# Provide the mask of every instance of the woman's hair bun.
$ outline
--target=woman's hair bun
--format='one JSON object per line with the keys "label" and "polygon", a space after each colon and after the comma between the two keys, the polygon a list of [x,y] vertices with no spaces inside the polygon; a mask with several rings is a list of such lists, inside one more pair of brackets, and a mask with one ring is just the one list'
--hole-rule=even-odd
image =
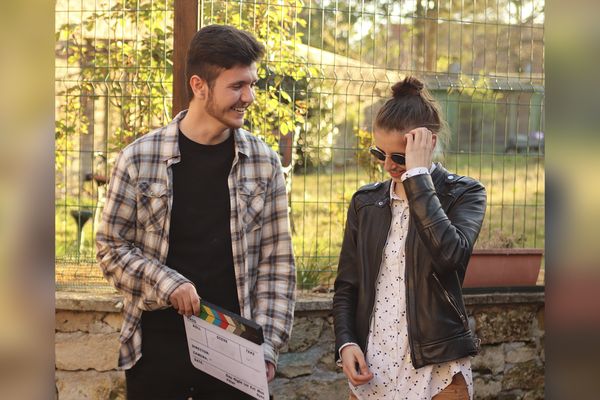
{"label": "woman's hair bun", "polygon": [[394,98],[397,98],[407,96],[418,96],[421,92],[424,87],[424,83],[417,78],[412,76],[407,76],[405,79],[393,85],[392,90]]}

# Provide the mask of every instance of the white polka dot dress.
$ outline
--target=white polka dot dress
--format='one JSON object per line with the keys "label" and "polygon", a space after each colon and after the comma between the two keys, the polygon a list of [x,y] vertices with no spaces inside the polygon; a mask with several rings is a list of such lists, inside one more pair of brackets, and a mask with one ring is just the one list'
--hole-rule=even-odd
{"label": "white polka dot dress", "polygon": [[399,198],[394,192],[394,184],[391,188],[392,206],[392,221],[384,251],[376,289],[375,303],[369,331],[366,359],[368,365],[374,377],[369,383],[355,387],[350,383],[350,388],[359,399],[421,400],[430,399],[448,386],[456,373],[462,372],[467,384],[470,398],[473,399],[473,387],[471,367],[469,357],[454,361],[415,369],[412,364],[408,339],[405,292],[405,240],[408,229],[409,213],[407,200]]}

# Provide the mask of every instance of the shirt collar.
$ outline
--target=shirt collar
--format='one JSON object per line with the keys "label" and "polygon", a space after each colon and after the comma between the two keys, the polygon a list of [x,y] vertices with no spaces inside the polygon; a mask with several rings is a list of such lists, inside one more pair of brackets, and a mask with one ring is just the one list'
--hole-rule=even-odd
{"label": "shirt collar", "polygon": [[[178,113],[166,127],[165,134],[165,145],[163,148],[162,157],[163,161],[170,163],[178,162],[180,157],[180,153],[178,141],[179,125],[181,121],[189,110],[185,109]],[[235,129],[234,133],[235,151],[248,157],[249,155],[249,149],[250,145],[246,136],[247,132],[242,129]]]}

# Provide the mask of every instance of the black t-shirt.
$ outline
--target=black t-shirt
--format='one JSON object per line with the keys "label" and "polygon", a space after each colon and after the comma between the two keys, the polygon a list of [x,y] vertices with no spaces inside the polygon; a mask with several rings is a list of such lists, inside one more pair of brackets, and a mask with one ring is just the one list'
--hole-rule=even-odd
{"label": "black t-shirt", "polygon": [[[230,198],[228,180],[234,157],[234,138],[232,133],[226,141],[216,145],[203,145],[190,140],[180,130],[178,139],[181,156],[180,162],[172,165],[173,197],[169,235],[169,248],[166,265],[182,274],[193,282],[201,298],[236,313],[240,313],[233,261],[230,224]],[[168,384],[165,390],[175,390],[188,385],[214,381],[194,368],[190,362],[183,318],[172,307],[162,310],[142,313],[142,357],[128,376],[128,384],[134,386],[135,382],[130,379],[138,370],[147,379],[149,375],[159,377],[162,385]],[[146,381],[144,390],[156,390]],[[168,387],[169,381],[174,387]]]}
{"label": "black t-shirt", "polygon": [[173,204],[169,237],[169,250],[166,264],[179,272],[194,283],[200,297],[231,311],[239,314],[239,307],[233,262],[230,223],[230,198],[228,179],[234,157],[234,142],[232,133],[224,142],[214,145],[202,145],[191,140],[180,132],[179,143],[181,158],[180,162],[172,166],[173,180]]}

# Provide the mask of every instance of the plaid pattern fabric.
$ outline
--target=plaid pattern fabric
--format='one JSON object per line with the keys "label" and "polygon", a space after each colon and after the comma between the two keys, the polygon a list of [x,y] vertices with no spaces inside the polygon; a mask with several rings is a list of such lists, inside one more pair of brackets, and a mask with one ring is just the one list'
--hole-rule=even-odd
{"label": "plaid pattern fabric", "polygon": [[[178,142],[178,124],[187,111],[181,111],[171,123],[140,138],[122,150],[117,159],[110,182],[101,222],[97,234],[97,258],[105,276],[124,297],[124,321],[120,336],[121,344],[119,366],[124,369],[131,368],[141,356],[142,332],[139,324],[142,312],[170,307],[169,296],[180,285],[190,280],[165,265],[169,243],[170,213],[173,201],[171,165],[180,161]],[[253,320],[263,327],[265,359],[276,365],[280,348],[287,343],[291,331],[295,297],[295,269],[289,228],[288,209],[285,183],[279,158],[276,153],[262,141],[243,130],[239,129],[234,132],[235,156],[228,180],[231,208],[230,226],[238,299],[242,316]],[[210,187],[205,193],[210,196]]]}

